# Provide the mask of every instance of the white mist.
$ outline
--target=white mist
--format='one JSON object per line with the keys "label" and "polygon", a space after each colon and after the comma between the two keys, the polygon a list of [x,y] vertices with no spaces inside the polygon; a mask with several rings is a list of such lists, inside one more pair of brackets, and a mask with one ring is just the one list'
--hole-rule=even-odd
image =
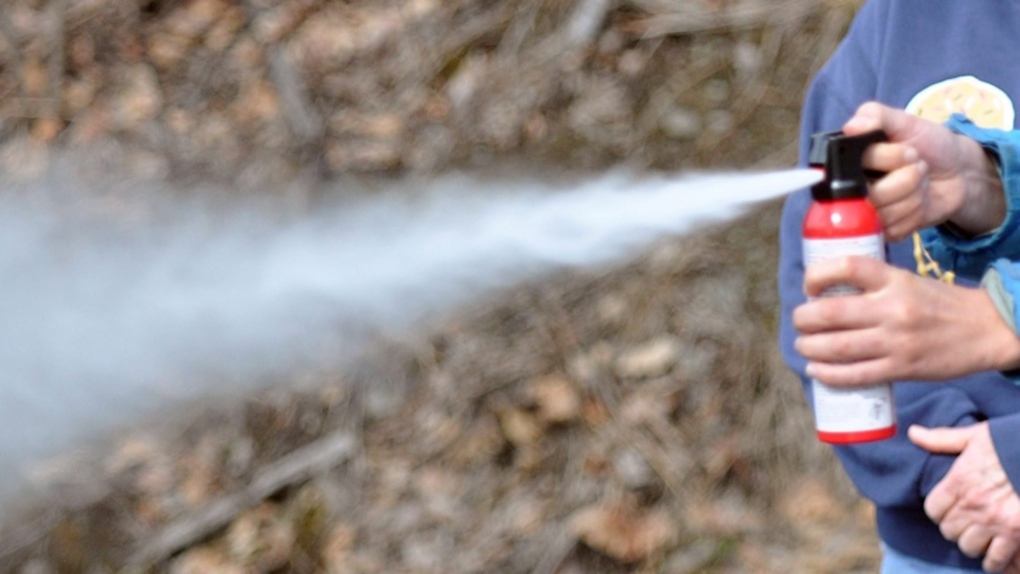
{"label": "white mist", "polygon": [[[175,402],[221,391],[204,385],[251,385],[260,375],[322,352],[305,350],[323,338],[345,336],[353,347],[360,332],[406,328],[421,319],[453,308],[489,292],[561,267],[599,265],[628,257],[663,235],[686,233],[699,224],[732,218],[749,204],[778,197],[818,180],[816,172],[799,170],[779,173],[650,178],[614,173],[565,186],[531,181],[488,181],[452,175],[426,184],[411,182],[318,212],[312,217],[284,223],[265,205],[212,210],[171,201],[165,193],[156,204],[171,215],[137,221],[102,202],[102,190],[53,195],[44,183],[28,185],[0,200],[0,454],[0,491],[11,486],[27,463]],[[114,213],[96,216],[97,205]],[[79,198],[71,205],[59,198],[68,196]]]}

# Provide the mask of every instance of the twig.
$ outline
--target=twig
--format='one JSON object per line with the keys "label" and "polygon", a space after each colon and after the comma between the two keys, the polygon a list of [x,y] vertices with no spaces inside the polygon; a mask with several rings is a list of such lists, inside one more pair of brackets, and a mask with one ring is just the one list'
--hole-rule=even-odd
{"label": "twig", "polygon": [[571,14],[568,21],[551,36],[547,38],[535,48],[535,55],[528,57],[541,65],[551,61],[568,61],[583,48],[593,41],[601,28],[604,21],[612,4],[612,0],[581,0]]}
{"label": "twig", "polygon": [[18,527],[3,532],[5,540],[0,543],[0,558],[6,558],[35,544],[45,537],[59,520],[60,513],[52,510],[42,516],[27,523],[19,523]]}
{"label": "twig", "polygon": [[533,30],[539,12],[543,5],[543,0],[532,0],[524,9],[520,10],[518,15],[503,34],[498,47],[497,52],[502,59],[508,59],[518,56],[526,38]]}
{"label": "twig", "polygon": [[49,94],[49,103],[47,111],[50,118],[60,118],[63,80],[66,65],[65,56],[66,41],[65,34],[68,0],[51,0],[53,4],[51,39],[51,51],[48,62],[49,84],[48,88]]}
{"label": "twig", "polygon": [[538,563],[532,571],[532,574],[555,574],[560,568],[575,547],[577,541],[575,537],[570,533],[570,529],[562,525],[559,529],[559,534],[554,537],[546,551]]}
{"label": "twig", "polygon": [[293,63],[280,45],[272,45],[267,47],[268,64],[270,77],[274,84],[282,104],[283,113],[295,135],[301,143],[308,144],[319,138],[323,131],[323,123],[312,107],[305,85]]}
{"label": "twig", "polygon": [[611,0],[584,0],[577,5],[564,29],[566,46],[567,49],[573,49],[593,41],[601,26],[611,5]]}
{"label": "twig", "polygon": [[[284,37],[292,33],[311,13],[320,3],[316,0],[303,0],[296,9],[285,15],[280,29],[263,31],[261,39],[265,42],[265,50],[269,75],[281,103],[283,115],[288,125],[300,144],[307,145],[319,139],[324,132],[323,121],[313,107],[304,82],[294,64],[288,56],[281,42]],[[250,24],[259,21],[260,13],[250,0],[245,0],[243,4]]]}
{"label": "twig", "polygon": [[677,504],[682,507],[694,498],[692,489],[684,482],[689,469],[683,468],[690,462],[682,459],[678,461],[674,453],[670,453],[658,443],[657,438],[637,429],[631,428],[622,422],[619,410],[620,400],[618,387],[605,375],[594,378],[594,389],[610,414],[610,419],[599,428],[598,432],[608,434],[612,441],[629,445],[641,454],[675,499]]}
{"label": "twig", "polygon": [[699,86],[705,81],[721,71],[725,65],[721,63],[715,63],[701,69],[694,75],[673,74],[661,85],[654,90],[649,98],[648,103],[640,113],[636,122],[637,128],[642,137],[647,137],[652,131],[658,127],[662,118],[685,93]]}
{"label": "twig", "polygon": [[327,436],[289,454],[261,472],[243,491],[225,496],[172,523],[151,540],[141,546],[129,560],[129,568],[143,568],[162,561],[184,548],[210,535],[230,522],[237,514],[251,507],[284,488],[306,480],[316,473],[335,467],[350,458],[355,450],[355,441],[348,433]]}
{"label": "twig", "polygon": [[683,3],[677,3],[676,8],[670,13],[658,14],[636,22],[632,26],[646,38],[670,35],[685,35],[723,31],[732,31],[749,29],[768,24],[778,24],[796,22],[817,11],[818,7],[815,2],[802,0],[785,0],[746,4],[718,12],[711,12],[703,9],[693,8]]}
{"label": "twig", "polygon": [[[8,10],[0,10],[0,34],[2,34],[11,48],[10,53],[11,63],[11,68],[16,78],[22,73],[23,62],[22,55],[22,50],[16,30],[11,22]],[[18,87],[18,93],[23,95],[23,84],[19,80],[14,82]]]}
{"label": "twig", "polygon": [[513,18],[516,13],[514,5],[510,3],[496,3],[493,8],[458,25],[447,38],[443,39],[431,54],[427,54],[421,63],[419,69],[421,77],[430,78],[434,77],[454,59],[465,52],[481,38],[506,26]]}
{"label": "twig", "polygon": [[[260,40],[267,45],[283,42],[309,19],[322,6],[322,0],[298,0],[295,2],[285,3],[275,10],[272,19],[262,21],[272,23],[259,25],[261,21],[256,21],[256,28],[261,34]],[[248,6],[250,14],[255,12],[249,1]]]}

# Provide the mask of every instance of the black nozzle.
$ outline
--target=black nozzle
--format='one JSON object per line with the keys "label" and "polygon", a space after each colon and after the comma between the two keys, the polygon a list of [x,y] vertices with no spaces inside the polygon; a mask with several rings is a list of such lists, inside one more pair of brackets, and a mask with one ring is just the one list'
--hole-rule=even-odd
{"label": "black nozzle", "polygon": [[827,160],[828,146],[830,140],[843,135],[842,131],[833,131],[829,132],[820,132],[812,135],[808,161],[809,166],[815,168],[825,168]]}
{"label": "black nozzle", "polygon": [[841,199],[862,198],[867,196],[867,180],[883,175],[863,169],[862,163],[863,154],[871,144],[888,141],[886,134],[878,130],[854,136],[848,136],[838,132],[821,133],[812,137],[812,149],[808,160],[813,164],[818,159],[816,155],[825,154],[825,179],[812,187],[812,195],[815,200],[823,201]]}

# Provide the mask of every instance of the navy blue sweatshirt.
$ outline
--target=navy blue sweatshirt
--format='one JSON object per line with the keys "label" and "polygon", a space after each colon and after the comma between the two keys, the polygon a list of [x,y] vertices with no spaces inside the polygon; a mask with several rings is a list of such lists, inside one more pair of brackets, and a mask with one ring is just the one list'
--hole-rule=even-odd
{"label": "navy blue sweatshirt", "polygon": [[[1016,121],[1012,102],[1020,93],[1020,3],[1000,0],[872,0],[860,10],[845,40],[815,79],[808,94],[802,118],[801,157],[803,162],[811,133],[840,129],[860,104],[873,99],[939,121],[951,111],[963,111],[977,123],[986,118],[1011,124],[996,127],[1012,128]],[[929,427],[964,426],[988,419],[996,450],[1015,489],[1020,490],[1020,388],[997,373],[984,373],[945,383],[896,382],[894,386],[899,432],[893,440],[836,448],[837,456],[861,493],[876,504],[879,535],[893,549],[928,562],[980,570],[980,561],[965,557],[953,542],[947,542],[923,511],[923,498],[947,472],[955,457],[928,454],[908,441],[905,430],[915,422]],[[791,323],[792,309],[804,302],[801,225],[811,197],[804,191],[790,196],[783,213],[779,283],[782,306],[780,341],[785,360],[804,382],[810,400],[810,386],[804,374],[805,360],[792,348],[796,333]],[[911,241],[889,245],[890,262],[905,269],[916,269]]]}

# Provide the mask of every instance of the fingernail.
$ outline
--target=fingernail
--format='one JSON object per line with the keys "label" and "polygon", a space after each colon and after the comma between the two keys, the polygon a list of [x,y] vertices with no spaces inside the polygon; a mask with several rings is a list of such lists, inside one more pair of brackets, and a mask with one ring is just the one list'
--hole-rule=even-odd
{"label": "fingernail", "polygon": [[858,117],[854,117],[847,122],[844,126],[844,130],[848,129],[852,131],[868,129],[867,128],[868,121],[863,118]]}
{"label": "fingernail", "polygon": [[928,164],[924,160],[920,160],[917,164],[917,170],[919,174],[923,177],[927,174],[929,169]]}
{"label": "fingernail", "polygon": [[912,147],[909,147],[904,151],[903,158],[906,163],[912,163],[918,160],[918,153],[916,149]]}
{"label": "fingernail", "polygon": [[805,368],[805,372],[808,377],[813,378],[816,376],[817,369],[813,363],[808,363]]}

